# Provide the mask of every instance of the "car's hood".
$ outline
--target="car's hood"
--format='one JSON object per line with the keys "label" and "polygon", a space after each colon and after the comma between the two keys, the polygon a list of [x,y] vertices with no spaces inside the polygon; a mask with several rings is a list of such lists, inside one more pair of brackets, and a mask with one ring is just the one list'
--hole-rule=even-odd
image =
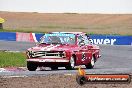
{"label": "car's hood", "polygon": [[28,49],[28,50],[35,51],[78,51],[80,48],[76,45],[65,45],[59,44],[57,45],[53,44],[49,45],[43,44],[39,44],[41,45],[38,45],[34,47]]}

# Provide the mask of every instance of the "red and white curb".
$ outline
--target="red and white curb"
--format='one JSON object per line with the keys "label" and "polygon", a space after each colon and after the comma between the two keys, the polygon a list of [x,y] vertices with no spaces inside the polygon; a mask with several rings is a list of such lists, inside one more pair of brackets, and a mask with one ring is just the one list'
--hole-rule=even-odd
{"label": "red and white curb", "polygon": [[0,72],[5,72],[18,71],[26,71],[28,69],[25,67],[9,67],[5,68],[0,68]]}
{"label": "red and white curb", "polygon": [[6,69],[2,68],[0,68],[0,72],[8,72]]}
{"label": "red and white curb", "polygon": [[[0,72],[15,72],[24,71],[28,71],[27,67],[8,67],[6,68],[0,68]],[[38,71],[52,70],[50,69],[52,68],[47,67],[39,67],[35,70]]]}

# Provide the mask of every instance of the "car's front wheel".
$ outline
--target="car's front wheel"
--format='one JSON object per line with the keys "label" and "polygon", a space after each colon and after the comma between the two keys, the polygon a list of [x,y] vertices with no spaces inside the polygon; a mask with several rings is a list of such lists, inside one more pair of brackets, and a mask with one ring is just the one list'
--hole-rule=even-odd
{"label": "car's front wheel", "polygon": [[71,70],[75,68],[75,60],[73,56],[72,56],[69,62],[69,63],[70,64],[65,67],[67,70]]}
{"label": "car's front wheel", "polygon": [[94,67],[95,63],[95,59],[92,55],[92,58],[90,62],[91,63],[89,63],[86,65],[85,65],[87,69],[92,69]]}
{"label": "car's front wheel", "polygon": [[29,71],[35,71],[37,69],[37,65],[35,63],[31,62],[27,62],[27,67]]}

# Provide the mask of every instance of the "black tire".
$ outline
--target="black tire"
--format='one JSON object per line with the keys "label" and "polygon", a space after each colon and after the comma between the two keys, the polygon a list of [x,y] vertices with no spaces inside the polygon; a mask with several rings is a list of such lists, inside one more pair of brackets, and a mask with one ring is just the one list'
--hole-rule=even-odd
{"label": "black tire", "polygon": [[75,60],[73,56],[72,56],[70,60],[68,65],[65,67],[67,70],[71,70],[75,69]]}
{"label": "black tire", "polygon": [[31,62],[27,62],[27,67],[29,71],[36,71],[37,67],[37,65],[35,63]]}
{"label": "black tire", "polygon": [[85,65],[87,69],[92,69],[94,67],[95,63],[95,59],[92,55],[92,58],[90,62],[91,63],[89,63],[86,65]]}
{"label": "black tire", "polygon": [[53,66],[52,65],[51,70],[58,70],[58,66]]}

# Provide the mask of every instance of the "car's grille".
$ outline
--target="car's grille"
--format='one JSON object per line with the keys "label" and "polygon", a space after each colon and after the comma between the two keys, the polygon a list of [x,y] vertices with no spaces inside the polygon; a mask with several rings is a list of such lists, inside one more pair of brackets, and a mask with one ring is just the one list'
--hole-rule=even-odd
{"label": "car's grille", "polygon": [[65,57],[65,53],[62,51],[35,51],[33,52],[28,52],[28,56],[30,56],[32,58],[60,58]]}

